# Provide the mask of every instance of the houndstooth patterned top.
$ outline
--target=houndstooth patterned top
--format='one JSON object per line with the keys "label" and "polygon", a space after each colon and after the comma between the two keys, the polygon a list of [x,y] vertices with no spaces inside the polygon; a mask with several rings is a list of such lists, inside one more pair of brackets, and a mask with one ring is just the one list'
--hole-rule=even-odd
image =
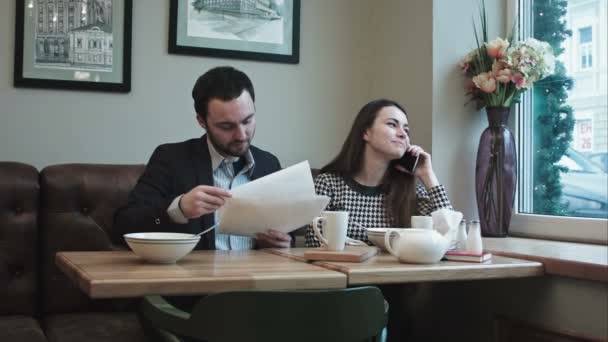
{"label": "houndstooth patterned top", "polygon": [[[317,177],[315,183],[316,194],[330,196],[330,201],[325,210],[330,211],[345,211],[349,212],[348,237],[369,243],[366,228],[373,228],[390,227],[391,220],[386,211],[384,200],[385,195],[379,187],[368,187],[360,184],[351,179],[347,179],[330,173],[324,173]],[[437,209],[444,208],[453,209],[442,184],[427,191],[423,185],[417,184],[416,188],[417,206],[417,215],[428,215]],[[320,243],[315,236],[311,225],[308,225],[305,237],[305,243],[307,247],[319,247]]]}

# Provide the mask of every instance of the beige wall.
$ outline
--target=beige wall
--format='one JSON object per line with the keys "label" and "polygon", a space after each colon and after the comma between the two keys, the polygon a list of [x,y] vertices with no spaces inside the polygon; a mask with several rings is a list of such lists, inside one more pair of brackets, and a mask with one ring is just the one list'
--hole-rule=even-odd
{"label": "beige wall", "polygon": [[382,4],[373,7],[371,27],[374,33],[368,48],[372,53],[371,79],[371,98],[385,97],[395,100],[406,108],[411,128],[411,139],[413,143],[420,145],[428,151],[432,150],[432,100],[433,96],[431,71],[433,67],[431,58],[433,45],[432,15],[433,7],[432,1],[424,0],[383,0],[375,4]]}
{"label": "beige wall", "polygon": [[[465,218],[470,219],[478,217],[476,210],[474,180],[477,147],[481,133],[487,125],[484,111],[477,111],[472,103],[465,106],[466,100],[464,88],[464,80],[457,63],[476,46],[472,25],[472,19],[478,20],[478,0],[460,0],[455,2],[448,0],[434,0],[433,5],[433,51],[432,62],[433,96],[432,100],[433,112],[432,119],[433,135],[432,134],[434,164],[437,168],[438,177],[446,184],[455,206],[465,214]],[[506,1],[494,0],[486,2],[488,18],[488,36],[493,37],[504,33]]]}
{"label": "beige wall", "polygon": [[254,144],[274,152],[285,166],[308,158],[313,166],[319,167],[336,153],[351,123],[353,115],[368,96],[370,87],[366,70],[371,70],[368,51],[369,27],[360,23],[369,22],[372,4],[364,0],[302,0],[301,19],[301,55],[299,64],[294,65],[167,54],[168,1],[160,0],[134,1],[132,60],[132,91],[127,94],[115,94],[58,90],[17,89],[12,86],[13,65],[15,1],[0,1],[0,160],[14,160],[32,164],[40,168],[50,164],[70,162],[113,163],[145,163],[156,145],[200,136],[203,132],[196,123],[189,93],[197,76],[213,66],[230,64],[247,72],[255,83],[257,96],[258,128]]}

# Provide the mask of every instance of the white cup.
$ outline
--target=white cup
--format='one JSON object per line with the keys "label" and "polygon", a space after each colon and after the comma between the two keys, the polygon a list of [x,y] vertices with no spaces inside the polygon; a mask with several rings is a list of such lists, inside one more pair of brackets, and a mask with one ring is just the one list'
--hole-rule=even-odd
{"label": "white cup", "polygon": [[[323,211],[320,217],[315,217],[312,224],[315,235],[328,250],[337,251],[342,251],[345,246],[348,224],[348,212],[344,211]],[[319,226],[319,222],[323,222],[323,233],[322,235]]]}
{"label": "white cup", "polygon": [[411,227],[414,228],[429,229],[433,229],[433,221],[431,216],[412,216],[411,219]]}

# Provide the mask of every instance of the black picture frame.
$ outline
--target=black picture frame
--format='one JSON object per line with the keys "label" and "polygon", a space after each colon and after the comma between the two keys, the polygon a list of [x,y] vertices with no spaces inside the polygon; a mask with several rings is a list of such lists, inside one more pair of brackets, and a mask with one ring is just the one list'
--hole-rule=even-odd
{"label": "black picture frame", "polygon": [[[277,4],[272,0],[232,0],[220,1],[198,0],[192,1],[170,0],[169,37],[169,53],[191,55],[295,64],[299,63],[300,7],[300,0],[283,0],[275,10],[268,6],[268,11],[260,15],[251,11],[245,13],[246,7],[252,3],[261,4]],[[196,3],[207,7],[202,10],[198,10],[194,7]],[[205,32],[188,33],[192,28]],[[238,33],[232,32],[240,28],[244,29]],[[234,8],[238,5],[239,9]]]}
{"label": "black picture frame", "polygon": [[132,0],[106,0],[86,2],[73,2],[66,0],[16,0],[14,80],[14,87],[41,88],[117,92],[129,92],[131,88],[131,48],[132,26]]}

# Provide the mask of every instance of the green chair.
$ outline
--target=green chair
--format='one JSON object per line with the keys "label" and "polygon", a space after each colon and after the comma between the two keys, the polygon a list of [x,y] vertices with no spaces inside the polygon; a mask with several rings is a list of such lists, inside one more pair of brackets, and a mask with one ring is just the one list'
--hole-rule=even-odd
{"label": "green chair", "polygon": [[375,287],[360,287],[337,290],[293,291],[243,291],[219,293],[202,298],[195,306],[191,314],[187,313],[176,308],[159,296],[148,296],[142,301],[141,314],[144,325],[153,330],[154,335],[165,341],[180,341],[181,336],[191,340],[202,340],[211,342],[246,341],[336,342],[385,341],[387,317],[384,298],[380,290]]}

